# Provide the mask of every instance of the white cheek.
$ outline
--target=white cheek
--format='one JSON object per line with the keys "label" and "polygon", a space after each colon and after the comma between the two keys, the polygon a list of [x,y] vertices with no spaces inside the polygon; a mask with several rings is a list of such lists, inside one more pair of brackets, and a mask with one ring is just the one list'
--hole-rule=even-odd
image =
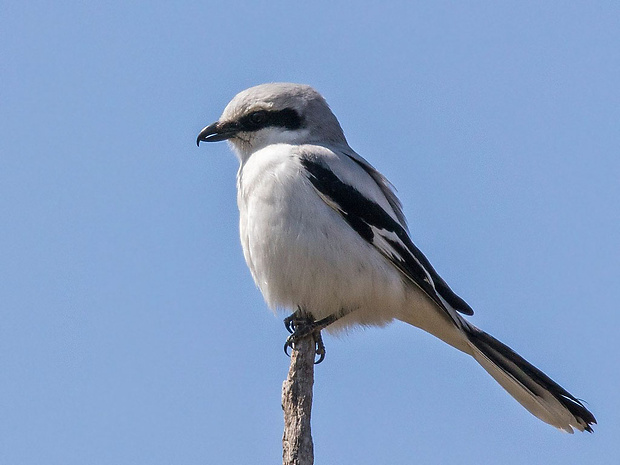
{"label": "white cheek", "polygon": [[288,130],[284,128],[274,127],[269,127],[250,134],[250,143],[252,147],[252,151],[256,151],[273,144],[298,144],[305,140],[308,134],[308,129],[296,130]]}
{"label": "white cheek", "polygon": [[289,130],[277,128],[269,128],[258,132],[265,132],[264,141],[264,146],[274,144],[283,143],[288,144],[292,144],[300,142],[306,138],[309,132],[307,129],[295,130]]}
{"label": "white cheek", "polygon": [[302,143],[307,139],[309,133],[309,129],[291,130],[287,130],[283,128],[278,128],[270,127],[254,132],[241,133],[235,138],[229,141],[234,152],[243,163],[254,153],[270,145],[281,144],[289,144],[294,145]]}

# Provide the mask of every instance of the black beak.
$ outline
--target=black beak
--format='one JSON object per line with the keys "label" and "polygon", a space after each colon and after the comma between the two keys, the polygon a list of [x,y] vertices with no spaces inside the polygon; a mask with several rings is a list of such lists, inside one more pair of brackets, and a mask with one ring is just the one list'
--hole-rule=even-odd
{"label": "black beak", "polygon": [[198,147],[201,141],[208,142],[215,142],[229,139],[233,137],[238,131],[237,125],[215,122],[201,130],[197,138]]}

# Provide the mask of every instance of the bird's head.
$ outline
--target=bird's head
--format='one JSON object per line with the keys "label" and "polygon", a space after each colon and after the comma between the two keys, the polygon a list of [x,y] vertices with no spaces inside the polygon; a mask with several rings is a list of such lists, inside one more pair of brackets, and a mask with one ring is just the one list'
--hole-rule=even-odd
{"label": "bird's head", "polygon": [[197,143],[228,140],[236,153],[243,162],[253,153],[269,145],[281,143],[294,144],[319,143],[346,144],[343,132],[337,120],[322,96],[310,86],[290,83],[270,83],[256,86],[245,90],[236,95],[226,107],[218,121],[204,128],[198,135]]}

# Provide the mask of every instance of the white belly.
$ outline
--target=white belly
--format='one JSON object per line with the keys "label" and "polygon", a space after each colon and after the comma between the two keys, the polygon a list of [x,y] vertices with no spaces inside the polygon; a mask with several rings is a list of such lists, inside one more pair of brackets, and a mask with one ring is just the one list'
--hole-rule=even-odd
{"label": "white belly", "polygon": [[399,313],[405,303],[405,287],[400,274],[370,245],[353,230],[339,214],[322,201],[302,171],[297,158],[291,157],[292,146],[281,145],[270,147],[252,155],[239,172],[238,187],[238,203],[240,211],[240,234],[245,257],[257,285],[271,309],[302,307],[316,318],[321,318],[337,312],[352,312],[350,316],[343,319],[343,323],[381,324],[388,322]]}

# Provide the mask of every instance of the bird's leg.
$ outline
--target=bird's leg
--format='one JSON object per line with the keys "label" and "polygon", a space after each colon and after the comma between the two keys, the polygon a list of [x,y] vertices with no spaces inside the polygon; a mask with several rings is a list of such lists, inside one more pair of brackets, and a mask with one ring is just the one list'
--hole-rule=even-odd
{"label": "bird's leg", "polygon": [[284,320],[285,326],[291,334],[287,339],[284,346],[284,351],[288,356],[288,349],[293,348],[296,342],[305,337],[312,336],[315,342],[315,353],[318,357],[314,364],[322,362],[325,357],[325,348],[321,334],[321,330],[338,320],[339,316],[334,314],[320,320],[314,321],[310,315],[306,314],[300,309]]}

